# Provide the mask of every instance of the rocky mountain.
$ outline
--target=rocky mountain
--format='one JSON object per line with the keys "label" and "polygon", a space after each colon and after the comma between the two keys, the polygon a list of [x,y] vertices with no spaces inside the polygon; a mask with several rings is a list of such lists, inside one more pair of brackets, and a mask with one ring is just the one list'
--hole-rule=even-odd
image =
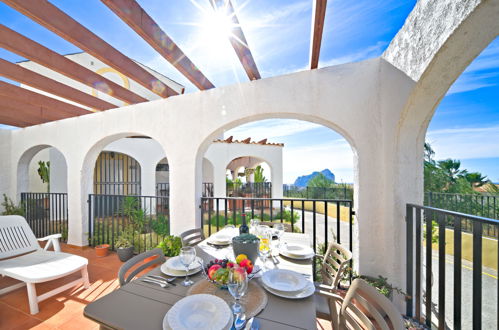
{"label": "rocky mountain", "polygon": [[309,180],[310,180],[320,173],[321,173],[327,178],[333,181],[335,180],[335,176],[329,169],[325,169],[320,172],[315,171],[311,174],[298,177],[295,181],[293,185],[301,187],[306,187],[307,185]]}

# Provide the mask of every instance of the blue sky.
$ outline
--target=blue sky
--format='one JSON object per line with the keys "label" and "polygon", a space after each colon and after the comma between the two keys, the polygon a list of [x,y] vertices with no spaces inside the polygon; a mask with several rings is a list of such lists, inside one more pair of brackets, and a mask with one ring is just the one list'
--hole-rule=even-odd
{"label": "blue sky", "polygon": [[[430,125],[427,137],[436,151],[436,158],[457,158],[462,160],[462,165],[472,171],[479,171],[499,183],[499,43],[497,39],[477,58],[457,81],[440,104]],[[312,0],[232,0],[263,78],[305,69],[308,64]],[[380,55],[403,24],[416,1],[382,0],[329,0],[319,66],[333,65],[376,57]],[[216,33],[209,19],[210,8],[208,0],[143,0],[138,2],[159,24],[217,87],[248,80],[229,43],[221,33]],[[267,137],[272,141],[285,143],[284,156],[284,181],[289,184],[298,176],[314,170],[329,168],[337,175],[338,181],[353,182],[352,153],[346,141],[329,129],[310,123],[285,120],[271,120],[243,125],[226,133],[241,138],[251,136],[256,139]],[[196,90],[190,83],[98,0],[72,1],[52,0],[50,1],[123,53],[184,84],[188,93]],[[77,52],[79,49],[0,2],[0,21],[7,26],[62,54]],[[18,61],[24,59],[0,48],[0,57],[10,61]]]}

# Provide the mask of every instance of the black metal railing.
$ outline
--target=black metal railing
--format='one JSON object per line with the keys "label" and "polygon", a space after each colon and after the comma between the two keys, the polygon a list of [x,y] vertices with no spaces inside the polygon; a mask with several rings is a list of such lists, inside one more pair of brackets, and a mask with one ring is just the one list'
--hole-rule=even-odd
{"label": "black metal railing", "polygon": [[37,238],[40,238],[52,234],[61,233],[63,242],[67,242],[68,228],[68,218],[67,197],[67,193],[41,193],[23,192],[21,195],[21,201],[24,208],[25,217],[29,225]]}
{"label": "black metal railing", "polygon": [[346,184],[339,184],[335,187],[301,187],[290,185],[285,184],[283,187],[283,194],[285,197],[292,198],[319,199],[340,199],[353,200],[353,186]]}
{"label": "black metal railing", "polygon": [[[429,192],[425,192],[424,205],[447,210],[478,216],[494,219],[499,219],[499,195],[475,194],[459,194],[451,193]],[[498,237],[498,233],[496,230],[495,232],[487,233],[488,236]]]}
{"label": "black metal railing", "polygon": [[88,199],[89,233],[89,245],[94,246],[102,244],[109,244],[113,250],[115,242],[119,237],[127,238],[134,246],[134,252],[140,253],[153,248],[157,246],[162,239],[170,233],[169,210],[168,197],[154,196],[138,196],[104,195],[90,194]]}
{"label": "black metal railing", "polygon": [[203,183],[202,197],[213,197],[214,195],[214,187],[213,183],[205,182],[207,183]]}
{"label": "black metal railing", "polygon": [[169,183],[156,183],[156,196],[167,197],[169,196],[170,192],[170,190]]}
{"label": "black metal railing", "polygon": [[[407,262],[406,266],[408,302],[406,312],[408,316],[413,316],[418,320],[423,320],[430,328],[432,324],[432,315],[437,321],[438,329],[457,329],[466,328],[481,329],[482,321],[482,276],[483,262],[482,258],[483,230],[485,225],[499,227],[499,221],[492,219],[429,207],[411,204],[406,205],[406,243],[406,254]],[[470,294],[469,290],[463,291],[463,245],[463,235],[470,235],[463,232],[463,223],[471,222],[472,228],[472,296],[467,298],[464,294]],[[447,244],[445,232],[451,222],[453,232],[449,231],[449,238],[453,243],[453,252],[452,263],[445,260],[452,257],[446,253]],[[491,321],[499,323],[498,312],[486,317],[496,319]],[[463,321],[463,313],[468,316],[471,310],[472,320]],[[452,299],[446,299],[446,291],[452,292]],[[496,290],[499,297],[499,286],[496,279]],[[496,297],[495,303],[499,312],[499,301]],[[451,273],[446,279],[446,273],[451,268]],[[451,309],[447,311],[446,307],[452,303]],[[438,260],[437,265],[432,264],[434,259]],[[451,291],[446,285],[453,286]],[[432,252],[435,248],[437,256]],[[497,252],[499,257],[499,246]]]}
{"label": "black metal railing", "polygon": [[236,183],[229,182],[226,186],[226,195],[232,197],[240,197],[263,198],[272,198],[272,182],[260,182]]}
{"label": "black metal railing", "polygon": [[[207,237],[228,225],[239,226],[242,222],[242,214],[244,213],[249,224],[250,219],[258,218],[262,221],[287,223],[292,231],[310,234],[315,252],[324,253],[329,241],[335,241],[347,247],[352,251],[353,247],[353,219],[354,213],[351,200],[313,200],[284,198],[280,199],[266,198],[227,198],[207,197],[201,199],[201,215],[203,228]],[[316,274],[314,261],[314,276]]]}

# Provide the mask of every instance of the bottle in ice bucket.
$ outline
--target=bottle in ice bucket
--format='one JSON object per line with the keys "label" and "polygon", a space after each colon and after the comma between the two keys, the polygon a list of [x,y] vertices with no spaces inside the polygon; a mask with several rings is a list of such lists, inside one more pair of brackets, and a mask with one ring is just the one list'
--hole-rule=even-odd
{"label": "bottle in ice bucket", "polygon": [[246,216],[243,212],[241,215],[242,219],[242,223],[240,227],[239,228],[239,232],[240,236],[242,234],[249,233],[249,228],[246,223]]}

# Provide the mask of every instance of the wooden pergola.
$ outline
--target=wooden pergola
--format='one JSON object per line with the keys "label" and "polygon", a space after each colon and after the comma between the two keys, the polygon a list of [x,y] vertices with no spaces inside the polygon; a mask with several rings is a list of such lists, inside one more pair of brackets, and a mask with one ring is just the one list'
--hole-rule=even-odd
{"label": "wooden pergola", "polygon": [[[5,82],[0,82],[0,124],[24,127],[115,108],[117,106],[97,96],[86,93],[14,63],[0,59],[0,75],[8,79],[78,104],[79,106]],[[162,98],[178,95],[178,91],[169,86],[140,65],[119,51],[61,10],[46,0],[0,0],[14,9],[23,14],[130,79]],[[129,104],[135,104],[149,100],[130,90],[5,26],[0,23],[0,46],[16,54],[76,81]],[[140,5],[134,0],[100,0],[153,48],[159,54],[170,63],[196,87],[201,90],[215,88],[213,84],[185,54],[180,48]],[[209,0],[214,10],[221,11],[230,18],[232,25],[229,40],[247,75],[250,80],[262,79],[233,6],[230,0]],[[318,67],[321,42],[327,4],[327,0],[313,0],[312,33],[310,47],[310,70]]]}

